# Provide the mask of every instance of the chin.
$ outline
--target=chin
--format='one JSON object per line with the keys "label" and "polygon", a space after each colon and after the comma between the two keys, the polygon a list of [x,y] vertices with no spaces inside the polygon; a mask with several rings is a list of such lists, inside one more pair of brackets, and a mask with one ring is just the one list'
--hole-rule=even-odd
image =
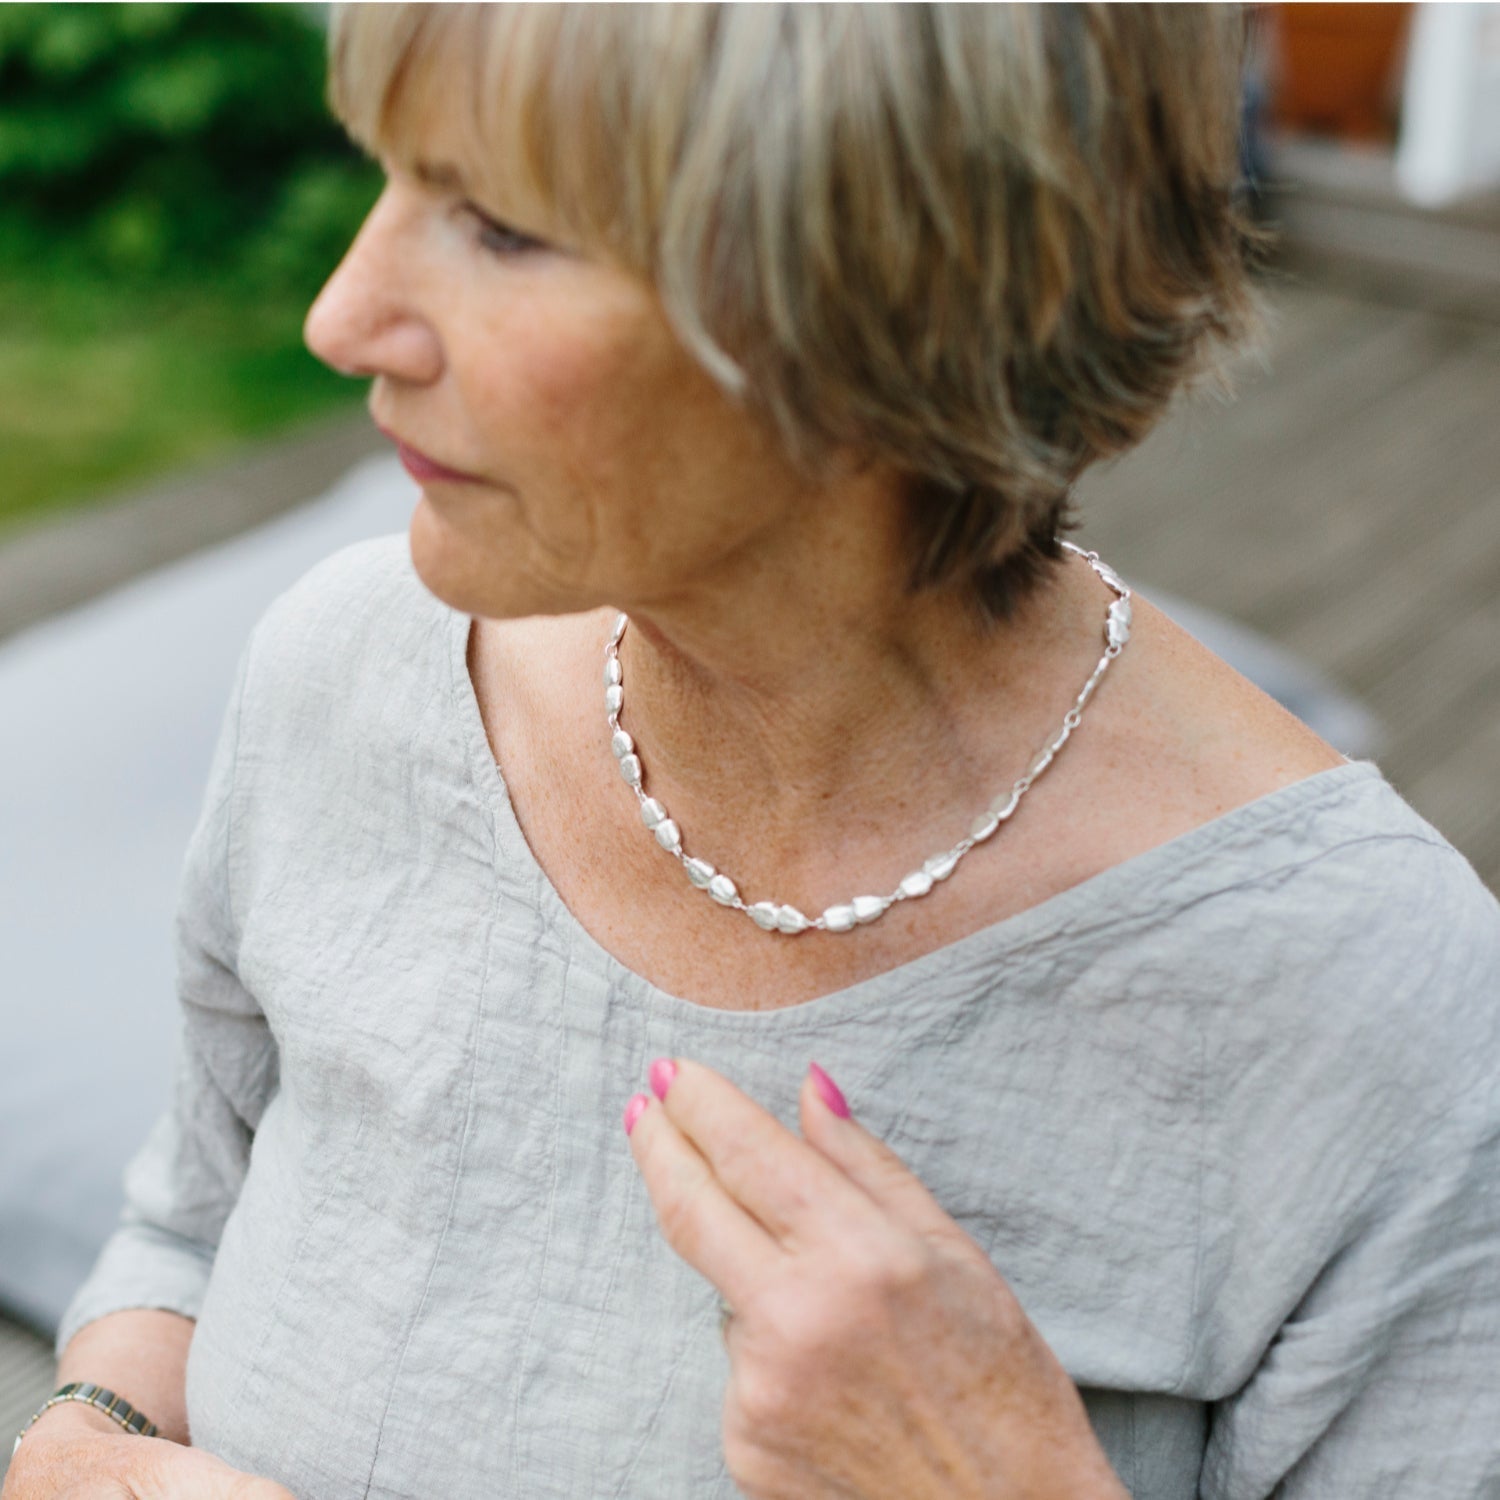
{"label": "chin", "polygon": [[497,557],[497,545],[486,546],[456,532],[423,496],[413,513],[408,534],[414,572],[430,593],[450,607],[465,614],[490,619],[504,619],[573,613],[593,606],[556,597],[556,593],[510,571]]}

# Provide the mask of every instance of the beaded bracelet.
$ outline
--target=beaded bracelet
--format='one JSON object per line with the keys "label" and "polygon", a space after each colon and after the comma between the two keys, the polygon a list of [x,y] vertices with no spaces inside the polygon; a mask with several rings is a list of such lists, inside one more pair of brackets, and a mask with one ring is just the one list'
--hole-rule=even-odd
{"label": "beaded bracelet", "polygon": [[27,1432],[50,1408],[69,1402],[82,1402],[105,1414],[127,1431],[142,1436],[153,1437],[158,1435],[158,1428],[140,1412],[109,1390],[87,1382],[75,1382],[63,1386],[37,1410],[16,1437],[12,1452],[13,1457]]}

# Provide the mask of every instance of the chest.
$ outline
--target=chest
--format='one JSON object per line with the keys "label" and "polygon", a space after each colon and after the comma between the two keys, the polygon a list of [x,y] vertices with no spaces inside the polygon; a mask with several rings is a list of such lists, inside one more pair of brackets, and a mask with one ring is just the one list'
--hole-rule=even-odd
{"label": "chest", "polygon": [[[306,902],[256,903],[251,975],[282,1046],[286,1083],[258,1133],[250,1175],[222,1245],[195,1346],[190,1398],[195,1434],[214,1450],[309,1494],[631,1495],[732,1495],[719,1470],[719,1413],[725,1374],[711,1289],[666,1250],[620,1132],[619,1106],[655,1054],[690,1054],[719,1069],[788,1120],[806,1056],[818,1056],[845,1085],[862,1119],[895,1147],[1004,1272],[1051,1346],[1083,1385],[1113,1388],[1090,1405],[1118,1468],[1130,1474],[1137,1443],[1181,1455],[1184,1476],[1197,1471],[1197,1403],[1165,1402],[1142,1422],[1133,1403],[1178,1382],[1191,1343],[1199,1228],[1200,1132],[1195,1031],[1156,994],[1135,998],[1060,972],[1050,952],[851,1005],[755,1018],[671,1005],[599,967],[574,938],[502,896],[495,923],[448,934],[447,968],[406,971],[385,955],[415,950],[432,908],[403,907],[384,954],[285,951]],[[304,1414],[326,1388],[347,1393],[336,1418],[310,1429]],[[348,922],[362,892],[329,879],[321,895]],[[1136,1492],[1187,1497],[1189,1485]]]}
{"label": "chest", "polygon": [[[629,789],[614,783],[612,762],[591,770],[595,795],[579,797],[576,788],[588,775],[512,746],[504,765],[510,804],[531,855],[580,927],[623,966],[671,996],[713,1009],[759,1011],[794,1006],[863,984],[1024,915],[1182,829],[1153,817],[1145,827],[1123,806],[1095,827],[1087,827],[1076,803],[1088,803],[1091,791],[1075,792],[1074,785],[1035,786],[1021,813],[992,840],[967,852],[948,877],[919,898],[899,901],[873,922],[842,932],[766,933],[741,912],[721,906],[691,884],[681,863],[660,849],[640,821]],[[740,827],[708,849],[683,825],[687,852],[705,854],[734,881],[744,901],[788,901],[812,918],[828,904],[894,892],[905,873],[920,868],[925,857],[950,848],[964,830],[951,821],[925,829],[897,824],[880,837],[848,841],[847,852],[821,863],[812,900],[793,881],[748,879],[736,856],[754,852],[753,810],[747,809]],[[837,850],[838,829],[822,835]]]}
{"label": "chest", "polygon": [[[569,804],[567,788],[546,773],[508,777],[517,818],[533,856],[579,926],[623,965],[669,995],[719,1010],[765,1010],[797,1005],[885,974],[1043,901],[1094,872],[1082,864],[1031,863],[1032,839],[1018,840],[1010,851],[975,850],[923,898],[899,902],[874,921],[845,932],[809,931],[792,935],[762,931],[742,912],[720,905],[689,881],[682,865],[658,847],[624,796],[582,813]],[[830,905],[866,894],[890,894],[906,871],[899,846],[895,852],[862,850],[819,883]],[[824,905],[795,888],[744,878],[729,849],[716,866],[734,880],[744,901],[785,901],[814,918]],[[925,847],[908,836],[905,863],[919,868]]]}
{"label": "chest", "polygon": [[[971,851],[924,896],[896,903],[877,920],[845,932],[768,933],[689,882],[683,864],[662,849],[641,821],[635,796],[620,778],[593,698],[578,706],[517,688],[515,671],[492,662],[477,630],[469,652],[471,675],[489,748],[503,775],[508,803],[531,856],[578,924],[613,957],[660,990],[698,1005],[725,1010],[766,1010],[799,1004],[859,984],[1023,912],[1086,880],[1160,835],[1119,815],[1095,828],[1084,825],[1073,802],[1090,798],[1090,770],[1083,754],[1068,788],[1040,783],[1028,793],[1024,810],[991,841]],[[894,892],[904,876],[961,838],[969,812],[924,818],[920,807],[876,826],[846,827],[835,821],[809,828],[782,870],[765,858],[757,788],[732,789],[704,828],[695,818],[681,821],[684,852],[703,858],[734,881],[743,901],[786,901],[813,918],[829,905]]]}

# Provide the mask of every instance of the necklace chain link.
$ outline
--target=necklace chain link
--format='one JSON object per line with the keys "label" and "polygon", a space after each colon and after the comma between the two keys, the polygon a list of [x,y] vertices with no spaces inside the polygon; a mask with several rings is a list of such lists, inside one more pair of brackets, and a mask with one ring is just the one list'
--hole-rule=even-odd
{"label": "necklace chain link", "polygon": [[605,649],[604,674],[606,712],[612,747],[623,779],[635,794],[643,823],[663,850],[683,864],[688,880],[720,905],[747,914],[762,931],[789,935],[810,930],[845,932],[878,919],[897,903],[919,898],[948,878],[964,855],[993,836],[1015,813],[1024,795],[1049,766],[1081,722],[1083,711],[1112,661],[1120,655],[1129,639],[1132,615],[1131,591],[1097,554],[1063,540],[1060,546],[1083,558],[1116,596],[1108,608],[1104,629],[1105,650],[1062,721],[1060,730],[1032,759],[1024,774],[972,821],[969,834],[948,849],[928,858],[899,882],[895,890],[884,896],[864,895],[829,907],[812,919],[793,906],[772,901],[744,902],[734,881],[706,861],[687,854],[680,829],[662,804],[646,792],[644,768],[631,735],[622,727],[623,671],[618,650],[630,620],[620,613]]}

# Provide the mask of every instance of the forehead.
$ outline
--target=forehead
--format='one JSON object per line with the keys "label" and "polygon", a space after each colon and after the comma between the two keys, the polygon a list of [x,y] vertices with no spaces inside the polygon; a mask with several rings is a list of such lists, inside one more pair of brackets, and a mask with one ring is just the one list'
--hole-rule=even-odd
{"label": "forehead", "polygon": [[499,212],[572,243],[597,243],[595,205],[587,201],[599,184],[591,168],[586,193],[572,182],[580,161],[597,168],[600,155],[581,111],[559,110],[549,66],[556,40],[540,17],[553,6],[424,6],[405,29],[382,22],[380,6],[353,6],[361,15],[348,21],[348,47],[335,50],[335,105],[351,136],[372,154],[434,188],[468,196]]}

